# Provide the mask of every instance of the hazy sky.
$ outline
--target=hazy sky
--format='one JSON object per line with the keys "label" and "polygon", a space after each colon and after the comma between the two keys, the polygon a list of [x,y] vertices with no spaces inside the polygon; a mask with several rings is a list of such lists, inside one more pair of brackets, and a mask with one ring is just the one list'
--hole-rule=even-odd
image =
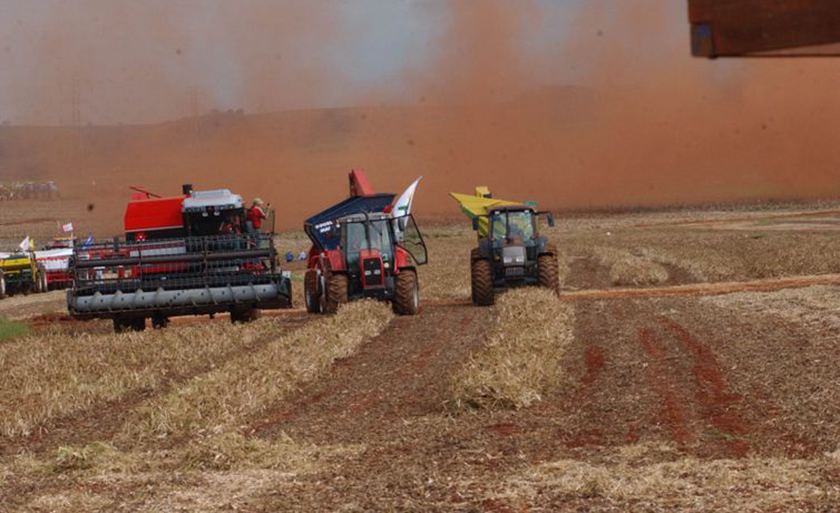
{"label": "hazy sky", "polygon": [[[191,114],[197,99],[200,110],[238,108],[254,111],[416,100],[406,69],[422,70],[425,64],[452,50],[440,39],[451,20],[452,7],[484,0],[0,0],[0,119],[17,124],[65,124],[71,121],[74,76],[79,93],[81,116],[84,122],[103,123],[159,121]],[[590,22],[581,18],[581,7],[599,3],[602,19],[634,2],[611,0],[527,0],[540,6],[540,15],[521,39],[523,50],[557,51],[557,66],[536,70],[545,82],[575,83],[588,66],[585,54],[562,62],[567,33],[584,30],[598,32],[598,26],[580,26]],[[682,0],[667,0],[672,22],[662,26],[659,37],[687,48],[685,10]],[[200,91],[194,100],[190,88]],[[508,0],[511,6],[522,0]]]}

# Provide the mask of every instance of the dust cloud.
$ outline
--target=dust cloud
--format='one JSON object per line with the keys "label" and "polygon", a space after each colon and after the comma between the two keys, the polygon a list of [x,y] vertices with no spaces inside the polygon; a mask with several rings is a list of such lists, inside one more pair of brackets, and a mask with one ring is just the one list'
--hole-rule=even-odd
{"label": "dust cloud", "polygon": [[[118,231],[127,185],[142,184],[160,193],[176,193],[183,181],[205,188],[222,186],[273,202],[283,228],[298,228],[304,218],[346,195],[346,171],[365,167],[376,189],[398,192],[418,175],[425,175],[416,206],[422,216],[458,216],[458,209],[445,194],[487,184],[500,197],[538,200],[542,207],[560,210],[613,208],[839,196],[840,99],[836,93],[840,70],[832,60],[705,61],[690,58],[685,4],[668,0],[553,2],[542,0],[453,0],[416,3],[414,15],[440,21],[441,29],[428,38],[422,58],[406,58],[393,79],[366,85],[349,108],[310,108],[345,79],[332,65],[336,51],[354,40],[326,2],[249,2],[232,6],[215,42],[190,39],[177,25],[192,19],[188,2],[175,2],[180,16],[153,26],[152,40],[168,53],[158,62],[144,62],[136,80],[151,80],[146,96],[129,108],[169,113],[170,122],[129,125],[0,128],[0,178],[55,179],[69,195],[112,202],[95,210],[98,216],[116,213],[112,229]],[[180,56],[200,52],[225,61],[207,69],[219,70],[218,87],[204,90],[200,98],[184,99],[192,75],[203,70],[178,67]],[[50,110],[66,109],[66,96],[52,101],[49,91],[38,86],[20,100]],[[97,76],[124,72],[110,62],[77,62],[72,73]],[[127,15],[110,2],[84,0],[97,8],[100,25]],[[104,119],[123,108],[118,96],[101,103]],[[135,29],[119,56],[146,40]],[[184,110],[188,102],[202,103],[201,116]],[[225,109],[206,112],[216,105],[245,106],[245,112]],[[140,26],[148,13],[137,11]]]}

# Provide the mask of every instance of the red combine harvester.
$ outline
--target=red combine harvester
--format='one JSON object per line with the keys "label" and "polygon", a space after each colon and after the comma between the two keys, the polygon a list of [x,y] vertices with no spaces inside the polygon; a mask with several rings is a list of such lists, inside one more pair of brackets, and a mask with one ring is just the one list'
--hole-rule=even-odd
{"label": "red combine harvester", "polygon": [[311,313],[335,313],[341,303],[364,298],[372,298],[391,302],[396,313],[402,315],[413,315],[419,312],[420,300],[416,266],[427,263],[427,250],[421,234],[411,214],[395,217],[390,213],[395,194],[375,194],[361,169],[350,172],[350,198],[343,201],[306,220],[304,229],[312,241],[304,283],[306,308]]}
{"label": "red combine harvester", "polygon": [[74,251],[71,261],[72,286],[67,295],[68,309],[72,317],[79,319],[107,318],[113,320],[115,331],[143,330],[149,317],[156,328],[166,327],[170,317],[186,315],[211,315],[229,311],[233,322],[243,322],[255,319],[261,309],[291,308],[291,282],[289,273],[280,271],[272,233],[246,233],[245,216],[241,197],[225,189],[193,193],[191,185],[185,185],[181,196],[162,198],[138,189],[128,204],[125,215],[125,240],[114,239],[105,243],[96,243]]}

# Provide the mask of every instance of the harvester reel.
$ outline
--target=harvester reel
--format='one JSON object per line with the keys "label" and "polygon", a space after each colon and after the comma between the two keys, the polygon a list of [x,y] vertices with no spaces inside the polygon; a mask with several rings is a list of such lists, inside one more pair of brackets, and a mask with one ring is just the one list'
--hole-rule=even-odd
{"label": "harvester reel", "polygon": [[396,293],[393,304],[393,309],[396,314],[401,315],[416,315],[420,310],[419,286],[416,272],[411,269],[403,269],[396,277]]}

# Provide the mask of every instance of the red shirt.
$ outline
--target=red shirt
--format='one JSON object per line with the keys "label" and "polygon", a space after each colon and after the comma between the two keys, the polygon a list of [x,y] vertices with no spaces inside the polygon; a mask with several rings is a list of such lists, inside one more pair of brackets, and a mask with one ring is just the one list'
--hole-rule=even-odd
{"label": "red shirt", "polygon": [[258,206],[254,206],[248,210],[247,216],[247,220],[251,222],[254,229],[258,230],[261,229],[261,221],[266,218],[266,216],[262,209]]}

